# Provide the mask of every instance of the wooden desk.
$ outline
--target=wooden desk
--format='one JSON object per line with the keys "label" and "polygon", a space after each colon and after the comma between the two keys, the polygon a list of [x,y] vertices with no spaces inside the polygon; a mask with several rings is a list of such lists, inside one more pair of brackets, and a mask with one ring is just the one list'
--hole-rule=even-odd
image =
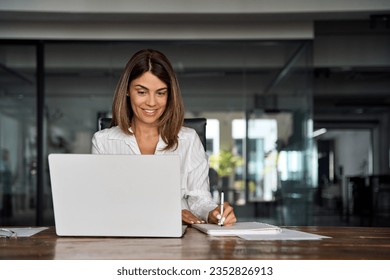
{"label": "wooden desk", "polygon": [[92,259],[140,259],[144,260],[163,259],[198,259],[202,260],[209,259],[298,259],[309,260],[313,259],[334,260],[344,259],[351,260],[364,259],[375,260],[382,259],[386,260],[390,259],[390,228],[318,227],[290,227],[288,228],[333,237],[330,239],[303,241],[248,241],[235,237],[214,237],[208,236],[192,228],[188,228],[183,238],[112,238],[60,237],[56,236],[54,228],[50,228],[29,238],[6,239],[0,237],[0,259]]}

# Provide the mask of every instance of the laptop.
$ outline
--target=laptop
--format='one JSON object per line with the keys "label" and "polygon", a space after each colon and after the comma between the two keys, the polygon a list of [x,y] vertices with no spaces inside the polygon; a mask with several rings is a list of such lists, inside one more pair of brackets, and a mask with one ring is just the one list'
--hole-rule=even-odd
{"label": "laptop", "polygon": [[83,154],[52,154],[48,156],[56,232],[60,236],[90,236],[141,237],[181,237],[184,231],[181,215],[180,159],[178,155],[105,155]]}

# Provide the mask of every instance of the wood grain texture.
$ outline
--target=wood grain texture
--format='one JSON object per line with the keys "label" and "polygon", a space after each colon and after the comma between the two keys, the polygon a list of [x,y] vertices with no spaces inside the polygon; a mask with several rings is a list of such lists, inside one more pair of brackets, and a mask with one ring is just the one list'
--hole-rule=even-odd
{"label": "wood grain texture", "polygon": [[260,259],[313,260],[317,259],[328,260],[367,260],[390,259],[390,228],[348,227],[289,227],[287,228],[333,237],[328,239],[300,241],[249,241],[234,237],[216,237],[208,236],[190,227],[182,238],[116,238],[60,237],[56,236],[54,227],[50,228],[29,238],[6,239],[0,237],[0,259],[74,259],[78,260],[85,259],[188,259]]}

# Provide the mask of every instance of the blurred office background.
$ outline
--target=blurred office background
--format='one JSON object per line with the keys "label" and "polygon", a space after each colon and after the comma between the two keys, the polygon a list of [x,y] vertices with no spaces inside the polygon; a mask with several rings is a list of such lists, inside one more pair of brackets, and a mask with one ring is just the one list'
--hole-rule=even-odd
{"label": "blurred office background", "polygon": [[127,61],[134,52],[142,48],[154,48],[162,51],[170,58],[178,75],[186,108],[186,117],[207,117],[207,149],[211,164],[211,191],[216,199],[220,190],[226,191],[228,200],[234,205],[240,220],[255,220],[286,225],[390,226],[390,1],[356,1],[282,0],[262,1],[236,0],[158,1],[44,1],[2,1],[0,7],[0,225],[54,225],[47,155],[51,153],[90,153],[92,135],[98,128],[98,119],[111,115],[111,103],[116,84]]}

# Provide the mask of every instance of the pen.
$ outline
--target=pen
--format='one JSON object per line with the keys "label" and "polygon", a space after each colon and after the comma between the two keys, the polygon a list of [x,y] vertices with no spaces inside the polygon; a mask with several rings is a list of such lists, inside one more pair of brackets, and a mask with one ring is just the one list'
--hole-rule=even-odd
{"label": "pen", "polygon": [[223,213],[224,209],[223,211],[224,199],[224,194],[225,193],[221,192],[220,203],[220,215],[221,217],[219,221],[218,220],[218,225],[223,226]]}

